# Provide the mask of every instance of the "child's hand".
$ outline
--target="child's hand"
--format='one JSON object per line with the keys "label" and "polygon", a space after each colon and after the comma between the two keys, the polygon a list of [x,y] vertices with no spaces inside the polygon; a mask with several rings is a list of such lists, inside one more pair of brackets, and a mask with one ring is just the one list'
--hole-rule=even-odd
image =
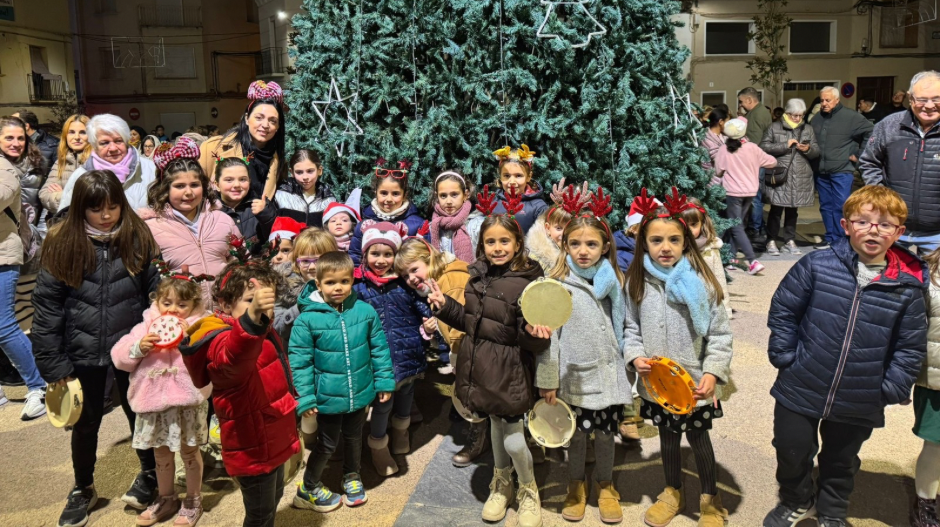
{"label": "child's hand", "polygon": [[262,287],[256,279],[252,278],[250,281],[249,287],[254,290],[254,295],[251,303],[248,309],[249,316],[254,323],[260,324],[262,315],[267,314],[269,318],[273,317],[273,311],[276,297],[274,289],[269,287]]}
{"label": "child's hand", "polygon": [[446,300],[444,295],[439,286],[434,279],[428,278],[428,285],[431,291],[427,298],[427,300],[432,309],[436,311],[440,310],[444,305]]}
{"label": "child's hand", "polygon": [[647,376],[651,371],[650,359],[645,357],[638,357],[633,361],[633,365],[637,372],[642,376]]}
{"label": "child's hand", "polygon": [[705,373],[702,378],[697,389],[693,393],[693,398],[696,400],[711,400],[714,396],[717,379],[713,374]]}
{"label": "child's hand", "polygon": [[436,332],[438,327],[436,318],[432,317],[433,318],[423,318],[423,325],[424,331],[428,336],[432,335]]}
{"label": "child's hand", "polygon": [[379,397],[379,401],[380,403],[384,403],[390,400],[391,396],[391,392],[379,392],[378,397]]}
{"label": "child's hand", "polygon": [[533,325],[526,323],[525,330],[532,336],[538,338],[547,339],[551,338],[552,330],[548,326],[538,325],[533,326]]}
{"label": "child's hand", "polygon": [[257,199],[253,200],[251,204],[251,208],[252,214],[257,215],[263,211],[265,207],[267,202],[267,198],[266,197],[262,199]]}
{"label": "child's hand", "polygon": [[317,415],[318,414],[318,410],[317,408],[313,408],[313,409],[308,410],[303,413],[303,417],[313,417]]}
{"label": "child's hand", "polygon": [[553,389],[551,390],[539,389],[540,396],[545,399],[547,403],[554,406],[556,403],[556,398],[557,390]]}
{"label": "child's hand", "polygon": [[139,341],[138,345],[141,351],[146,354],[151,352],[154,348],[156,342],[160,340],[159,336],[151,333],[146,335]]}

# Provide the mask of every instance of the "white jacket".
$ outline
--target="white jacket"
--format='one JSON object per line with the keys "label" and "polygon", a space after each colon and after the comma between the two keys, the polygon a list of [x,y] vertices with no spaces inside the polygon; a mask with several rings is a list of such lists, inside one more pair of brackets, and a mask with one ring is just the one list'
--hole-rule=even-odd
{"label": "white jacket", "polygon": [[[133,211],[147,207],[147,193],[149,188],[156,180],[156,168],[153,162],[149,159],[139,154],[139,161],[136,169],[124,182],[125,195]],[[71,197],[75,183],[81,176],[90,170],[94,170],[90,157],[84,165],[75,170],[64,186],[59,206],[59,211],[70,205]]]}
{"label": "white jacket", "polygon": [[927,356],[922,366],[921,372],[915,384],[934,390],[940,390],[940,288],[932,280],[929,287],[928,316],[928,333]]}

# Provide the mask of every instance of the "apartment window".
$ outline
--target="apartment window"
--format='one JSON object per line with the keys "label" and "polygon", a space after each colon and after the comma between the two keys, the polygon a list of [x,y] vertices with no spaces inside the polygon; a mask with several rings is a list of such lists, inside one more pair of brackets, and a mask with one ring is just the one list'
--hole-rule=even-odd
{"label": "apartment window", "polygon": [[117,6],[118,0],[96,0],[96,13],[103,14],[110,14],[117,13]]}
{"label": "apartment window", "polygon": [[100,65],[99,70],[102,79],[107,80],[119,80],[123,79],[124,68],[115,68],[116,58],[120,58],[122,51],[121,46],[105,47],[99,48]]}
{"label": "apartment window", "polygon": [[753,40],[749,39],[748,35],[753,29],[752,23],[735,21],[733,22],[705,21],[705,55],[743,55],[754,54],[755,49]]}
{"label": "apartment window", "polygon": [[160,79],[196,79],[195,50],[193,47],[181,47],[168,46],[164,48],[165,67],[161,67],[155,68],[155,78]]}
{"label": "apartment window", "polygon": [[793,21],[790,26],[789,53],[794,54],[819,54],[836,52],[836,21]]}
{"label": "apartment window", "polygon": [[722,104],[726,103],[726,91],[712,91],[710,92],[701,92],[701,105],[704,107],[713,107]]}
{"label": "apartment window", "polygon": [[919,12],[916,3],[907,7],[882,7],[881,11],[879,44],[881,48],[918,48],[919,24]]}

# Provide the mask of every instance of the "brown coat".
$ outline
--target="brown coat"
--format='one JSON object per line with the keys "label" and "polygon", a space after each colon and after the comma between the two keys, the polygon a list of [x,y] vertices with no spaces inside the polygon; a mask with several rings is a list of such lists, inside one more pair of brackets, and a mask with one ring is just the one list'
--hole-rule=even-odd
{"label": "brown coat", "polygon": [[[69,150],[66,155],[65,163],[61,171],[58,160],[53,166],[45,183],[39,193],[39,198],[43,206],[48,212],[49,216],[57,212],[62,194],[64,188],[71,176],[82,164],[73,151]],[[54,192],[50,187],[54,184],[59,185],[60,190]]]}
{"label": "brown coat", "polygon": [[2,211],[8,206],[13,212],[19,222],[21,210],[21,183],[22,171],[6,158],[0,154],[0,265],[23,265],[23,246],[16,223],[15,223]]}
{"label": "brown coat", "polygon": [[457,395],[462,404],[471,411],[505,417],[522,415],[529,410],[534,402],[534,354],[547,350],[551,340],[532,337],[524,329],[526,324],[518,300],[527,285],[543,275],[541,267],[531,260],[529,269],[521,271],[505,271],[499,275],[490,273],[487,260],[479,260],[469,267],[470,279],[466,287],[464,307],[450,297],[437,315],[440,320],[467,334],[463,340],[457,357],[455,386]]}
{"label": "brown coat", "polygon": [[[465,296],[466,286],[470,278],[468,263],[456,259],[446,265],[441,276],[436,280],[442,292],[447,296],[455,300],[462,305],[465,303]],[[454,328],[442,322],[439,322],[438,328],[450,347],[452,353],[456,353],[458,350],[465,333]]]}
{"label": "brown coat", "polygon": [[[244,155],[234,133],[223,136],[215,136],[205,141],[200,147],[200,164],[210,179],[214,179],[216,161],[212,154],[218,154],[221,158],[245,156]],[[273,201],[278,183],[277,179],[279,163],[279,159],[276,155],[270,164],[268,175],[264,189],[264,195]]]}

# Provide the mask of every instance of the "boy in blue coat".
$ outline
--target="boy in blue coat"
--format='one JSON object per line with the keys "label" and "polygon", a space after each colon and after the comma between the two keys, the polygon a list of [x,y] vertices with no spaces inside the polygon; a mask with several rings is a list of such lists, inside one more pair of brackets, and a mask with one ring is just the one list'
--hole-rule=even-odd
{"label": "boy in blue coat", "polygon": [[[768,320],[770,362],[780,371],[771,392],[775,399],[773,444],[777,453],[777,479],[780,486],[780,504],[765,517],[763,527],[792,527],[805,518],[816,517],[821,527],[846,526],[847,507],[860,462],[857,453],[876,427],[884,427],[884,406],[907,401],[926,352],[928,336],[924,297],[929,285],[928,267],[916,256],[896,244],[907,218],[907,206],[895,191],[879,186],[866,186],[852,194],[844,204],[841,224],[846,236],[827,249],[814,251],[801,259],[784,278],[773,297]],[[814,490],[813,463],[818,451],[819,475]],[[823,439],[820,452],[817,434]]]}

